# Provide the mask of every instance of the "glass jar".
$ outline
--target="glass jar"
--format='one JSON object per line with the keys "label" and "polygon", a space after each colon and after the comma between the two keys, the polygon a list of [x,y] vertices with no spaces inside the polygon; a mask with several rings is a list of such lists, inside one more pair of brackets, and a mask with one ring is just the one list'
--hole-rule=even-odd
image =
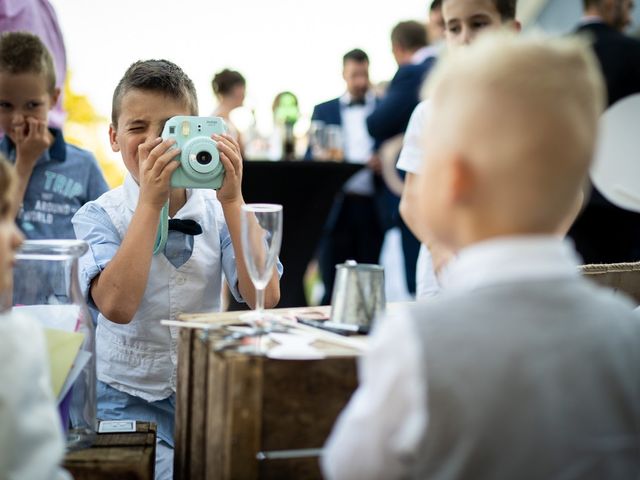
{"label": "glass jar", "polygon": [[[24,242],[16,257],[13,280],[13,308],[33,317],[46,329],[53,330],[46,338],[75,338],[70,348],[68,339],[62,344],[67,353],[67,358],[74,358],[69,374],[63,369],[63,375],[55,377],[65,382],[56,394],[63,426],[67,434],[67,448],[72,450],[89,447],[93,442],[96,434],[96,375],[95,330],[93,322],[79,285],[78,270],[78,260],[88,249],[86,242],[77,240],[29,240]],[[72,333],[82,334],[79,350],[77,346],[80,338]],[[78,376],[71,384],[75,372]],[[59,331],[71,333],[66,336]]]}

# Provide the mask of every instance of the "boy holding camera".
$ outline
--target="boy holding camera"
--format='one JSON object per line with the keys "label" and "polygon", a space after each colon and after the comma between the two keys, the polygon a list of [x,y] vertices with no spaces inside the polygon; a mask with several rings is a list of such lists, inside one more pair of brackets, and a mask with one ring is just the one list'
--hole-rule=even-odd
{"label": "boy holding camera", "polygon": [[[158,426],[157,478],[171,478],[172,465],[178,329],[160,326],[159,319],[174,319],[182,312],[219,311],[223,270],[233,296],[254,305],[255,292],[243,261],[240,242],[242,161],[237,142],[227,134],[213,136],[225,174],[220,190],[171,188],[171,176],[181,165],[176,159],[180,154],[173,138],[163,139],[158,136],[169,117],[197,115],[197,99],[193,83],[179,67],[165,60],[147,60],[132,64],[115,89],[112,107],[112,122],[109,133],[113,151],[120,152],[128,172],[124,184],[83,207],[72,219],[77,236],[90,244],[90,253],[81,260],[81,279],[88,291],[88,298],[100,311],[96,335],[98,388],[98,416],[102,419],[136,419],[156,422]],[[153,254],[161,211],[168,200],[169,216],[196,221],[197,227],[170,229],[164,250],[157,255]],[[265,292],[265,305],[272,308],[279,300],[279,272],[275,269]]]}

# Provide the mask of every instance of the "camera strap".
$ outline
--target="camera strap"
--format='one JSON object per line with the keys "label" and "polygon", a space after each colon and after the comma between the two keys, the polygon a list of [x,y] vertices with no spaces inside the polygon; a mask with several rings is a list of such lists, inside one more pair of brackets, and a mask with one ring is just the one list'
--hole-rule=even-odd
{"label": "camera strap", "polygon": [[163,252],[167,242],[168,234],[169,203],[168,200],[163,207],[160,213],[160,218],[153,255]]}

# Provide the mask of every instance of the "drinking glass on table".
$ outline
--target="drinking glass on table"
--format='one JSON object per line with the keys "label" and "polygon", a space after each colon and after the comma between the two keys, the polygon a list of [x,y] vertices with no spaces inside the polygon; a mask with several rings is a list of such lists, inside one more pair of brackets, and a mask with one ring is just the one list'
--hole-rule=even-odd
{"label": "drinking glass on table", "polygon": [[315,120],[311,122],[309,130],[309,145],[313,161],[314,160],[327,160],[327,155],[325,133],[325,123],[319,120]]}
{"label": "drinking glass on table", "polygon": [[252,282],[256,290],[256,304],[255,311],[242,316],[243,319],[254,323],[262,323],[268,320],[264,311],[264,302],[265,288],[272,277],[282,241],[282,232],[283,212],[282,205],[272,204],[247,204],[242,206],[241,233],[241,240],[245,264]]}
{"label": "drinking glass on table", "polygon": [[344,160],[343,140],[341,127],[337,125],[327,125],[325,128],[325,136],[328,159],[332,161],[340,162]]}

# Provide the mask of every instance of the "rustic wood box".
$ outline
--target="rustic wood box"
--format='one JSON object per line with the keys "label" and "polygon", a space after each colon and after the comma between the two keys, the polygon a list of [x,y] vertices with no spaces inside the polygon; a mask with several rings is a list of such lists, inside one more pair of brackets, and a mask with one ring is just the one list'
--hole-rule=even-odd
{"label": "rustic wood box", "polygon": [[633,263],[605,264],[585,265],[581,267],[582,272],[585,277],[605,286],[621,292],[629,296],[637,302],[640,302],[640,261]]}
{"label": "rustic wood box", "polygon": [[[203,330],[183,328],[180,335],[177,395],[175,467],[174,479],[308,479],[321,478],[318,455],[339,413],[343,409],[357,385],[356,364],[357,353],[333,355],[321,360],[275,360],[264,357],[228,352],[216,353],[212,347],[212,340]],[[211,317],[225,317],[228,313]]]}
{"label": "rustic wood box", "polygon": [[153,480],[155,467],[156,433],[156,424],[147,422],[137,422],[137,431],[133,433],[111,433],[97,434],[96,441],[91,448],[66,453],[62,467],[68,470],[75,480]]}

